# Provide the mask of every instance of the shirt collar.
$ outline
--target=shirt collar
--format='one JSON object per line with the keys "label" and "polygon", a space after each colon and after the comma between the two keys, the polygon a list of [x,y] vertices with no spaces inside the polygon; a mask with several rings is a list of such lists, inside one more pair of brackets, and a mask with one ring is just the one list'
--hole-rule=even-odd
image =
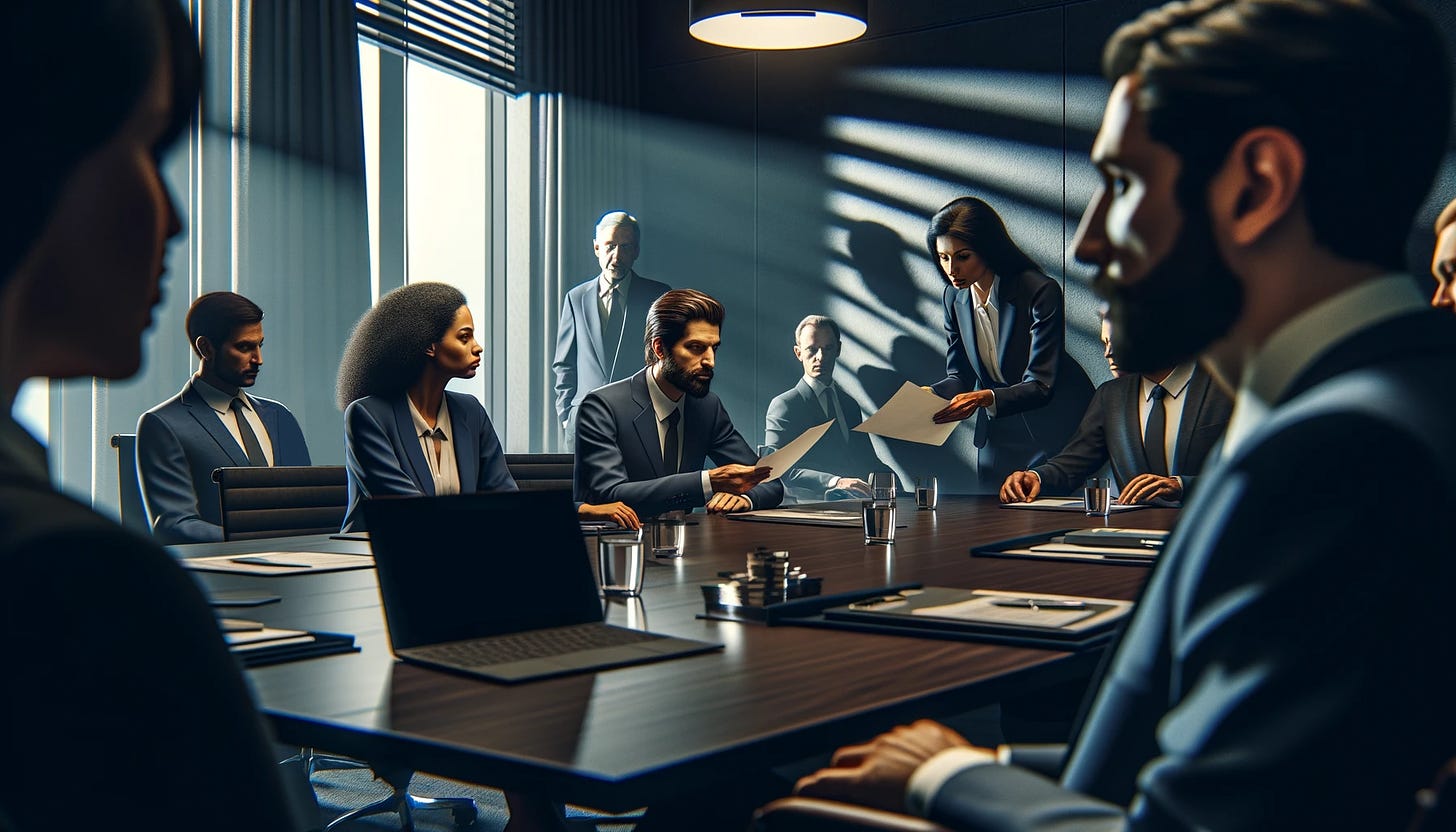
{"label": "shirt collar", "polygon": [[1269,403],[1277,402],[1296,378],[1329,348],[1353,334],[1389,319],[1425,308],[1426,301],[1408,275],[1395,273],[1364,281],[1307,309],[1290,320],[1272,334],[1245,368],[1238,396],[1253,396]]}
{"label": "shirt collar", "polygon": [[1142,396],[1145,401],[1149,398],[1155,385],[1161,385],[1165,390],[1167,395],[1175,399],[1179,397],[1186,389],[1190,381],[1194,368],[1194,362],[1187,362],[1177,365],[1162,382],[1155,382],[1146,376],[1142,376]]}
{"label": "shirt collar", "polygon": [[[193,388],[213,410],[221,414],[229,412],[231,408],[231,402],[235,397],[205,381],[199,376],[193,376]],[[242,400],[244,407],[249,410],[255,410],[252,402],[247,394],[240,390],[236,397]]]}
{"label": "shirt collar", "polygon": [[647,386],[657,421],[661,422],[666,419],[671,411],[676,410],[681,411],[687,397],[686,392],[676,403],[663,391],[654,376],[653,372],[649,369],[646,373]]}
{"label": "shirt collar", "polygon": [[434,435],[438,433],[443,440],[449,441],[452,429],[447,401],[443,396],[436,414],[436,426],[432,430],[412,401],[406,396],[414,427],[414,434],[417,438],[427,433]]}
{"label": "shirt collar", "polygon": [[[604,271],[600,273],[598,283],[598,292],[599,298],[605,298],[609,293],[614,285],[608,278]],[[615,284],[621,291],[622,295],[625,296],[635,271],[629,270],[630,271]]]}
{"label": "shirt collar", "polygon": [[817,397],[823,395],[825,391],[832,390],[834,386],[832,379],[828,384],[818,379],[812,378],[807,375],[802,377]]}
{"label": "shirt collar", "polygon": [[[997,308],[999,296],[999,286],[1000,280],[998,275],[993,275],[993,280],[989,291],[987,297],[986,305],[993,309]],[[977,288],[974,284],[967,287],[973,307],[980,305]]]}

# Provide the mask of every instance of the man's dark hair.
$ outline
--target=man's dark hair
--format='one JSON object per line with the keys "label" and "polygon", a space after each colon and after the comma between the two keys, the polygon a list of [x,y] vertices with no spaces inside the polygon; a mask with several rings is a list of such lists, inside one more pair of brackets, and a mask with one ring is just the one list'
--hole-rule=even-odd
{"label": "man's dark hair", "polygon": [[975,197],[961,197],[952,201],[940,209],[932,218],[926,232],[926,245],[932,263],[936,264],[943,280],[950,280],[940,267],[936,245],[937,238],[948,235],[967,244],[997,275],[1018,275],[1029,270],[1041,271],[1033,261],[1019,249],[1011,239],[1004,223],[995,210],[985,201]]}
{"label": "man's dark hair", "polygon": [[356,324],[344,349],[337,378],[336,399],[341,410],[357,399],[372,395],[392,396],[403,392],[419,379],[428,360],[426,349],[442,340],[450,330],[460,308],[466,305],[466,296],[453,286],[435,281],[406,284],[384,295]]}
{"label": "man's dark hair", "polygon": [[231,335],[238,327],[261,322],[264,316],[263,310],[249,299],[233,292],[217,291],[202,295],[193,302],[185,318],[185,327],[189,343],[198,357],[203,357],[196,344],[198,337],[205,337],[215,349],[227,341]]}
{"label": "man's dark hair", "polygon": [[1451,79],[1447,53],[1434,22],[1409,0],[1192,0],[1164,5],[1119,28],[1105,47],[1102,70],[1110,80],[1135,73],[1141,81],[1137,104],[1146,113],[1150,135],[1179,154],[1182,166],[1176,193],[1184,206],[1206,198],[1206,187],[1238,137],[1254,127],[1284,128],[1301,143],[1307,156],[1301,195],[1317,242],[1343,258],[1393,269],[1404,268],[1404,243],[1444,151],[1451,114]]}
{"label": "man's dark hair", "polygon": [[723,305],[707,294],[691,289],[675,289],[662,294],[651,306],[648,312],[644,336],[645,364],[650,365],[657,360],[652,347],[653,340],[660,338],[666,352],[683,337],[689,322],[701,320],[720,328],[726,314]]}
{"label": "man's dark hair", "polygon": [[171,145],[183,132],[196,110],[201,81],[201,58],[186,15],[177,0],[94,0],[79,11],[73,4],[42,0],[18,0],[5,4],[5,23],[0,28],[0,77],[9,78],[4,105],[5,128],[0,131],[0,158],[11,160],[5,183],[5,200],[15,208],[0,225],[0,285],[11,276],[48,223],[62,187],[79,162],[115,135],[136,107],[162,55],[170,62],[172,81],[170,121],[157,147],[158,153]]}

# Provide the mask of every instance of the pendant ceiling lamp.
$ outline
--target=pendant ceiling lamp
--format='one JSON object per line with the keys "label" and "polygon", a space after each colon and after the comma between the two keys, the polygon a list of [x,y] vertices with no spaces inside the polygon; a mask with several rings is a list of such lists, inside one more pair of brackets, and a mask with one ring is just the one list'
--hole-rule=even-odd
{"label": "pendant ceiling lamp", "polygon": [[796,49],[818,47],[850,41],[863,35],[867,28],[867,0],[728,0],[689,0],[690,34],[699,40],[722,46],[747,49]]}

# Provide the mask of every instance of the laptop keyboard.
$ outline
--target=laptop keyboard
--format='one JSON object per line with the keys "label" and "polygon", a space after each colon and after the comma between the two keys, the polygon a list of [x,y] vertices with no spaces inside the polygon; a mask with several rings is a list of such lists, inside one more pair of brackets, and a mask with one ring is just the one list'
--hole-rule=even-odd
{"label": "laptop keyboard", "polygon": [[593,623],[588,623],[414,648],[410,651],[413,656],[459,667],[480,667],[562,655],[586,650],[634,644],[664,638],[656,634]]}

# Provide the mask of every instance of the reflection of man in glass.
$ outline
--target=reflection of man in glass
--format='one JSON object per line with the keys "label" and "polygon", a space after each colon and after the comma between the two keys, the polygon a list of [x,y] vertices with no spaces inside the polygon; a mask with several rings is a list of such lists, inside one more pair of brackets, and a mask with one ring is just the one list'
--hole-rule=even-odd
{"label": "reflection of man in glass", "polygon": [[1456,199],[1442,210],[1435,223],[1436,244],[1431,264],[1431,273],[1436,283],[1436,287],[1430,304],[1434,307],[1456,311]]}
{"label": "reflection of man in glass", "polygon": [[565,433],[568,451],[573,448],[575,412],[585,395],[596,388],[632,375],[638,368],[634,359],[643,341],[644,323],[650,304],[670,287],[636,274],[633,267],[640,252],[640,229],[636,219],[623,211],[611,211],[601,217],[596,227],[592,246],[602,272],[597,276],[572,288],[565,296],[560,316],[554,363],[556,412]]}
{"label": "reflection of man in glass", "polygon": [[1450,393],[1440,382],[1456,374],[1456,319],[1433,311],[1401,268],[1409,229],[1447,146],[1452,100],[1450,59],[1435,24],[1409,0],[1193,0],[1168,4],[1117,30],[1104,54],[1104,70],[1115,83],[1091,154],[1102,180],[1076,234],[1075,256],[1097,268],[1096,290],[1108,302],[1114,350],[1123,369],[1140,373],[1198,356],[1217,378],[1237,383],[1234,408],[1215,469],[1198,484],[1095,688],[1079,732],[1066,748],[980,750],[936,722],[919,722],[836,754],[834,767],[800,781],[802,791],[915,811],[955,829],[1401,829],[1410,818],[1412,797],[1451,755],[1456,716],[1444,692],[1456,682],[1456,636],[1446,611],[1456,584],[1456,560],[1443,545],[1456,504],[1456,438],[1450,430]]}
{"label": "reflection of man in glass", "polygon": [[[773,451],[792,441],[808,429],[831,419],[835,422],[798,465],[784,475],[787,498],[794,502],[816,502],[826,498],[826,492],[841,492],[840,496],[870,496],[868,484],[858,476],[878,465],[868,435],[853,430],[861,421],[859,406],[833,380],[842,345],[840,330],[834,319],[821,315],[809,315],[796,326],[793,353],[803,368],[803,376],[793,388],[775,397],[767,409],[764,443]],[[846,475],[829,471],[850,472]]]}

